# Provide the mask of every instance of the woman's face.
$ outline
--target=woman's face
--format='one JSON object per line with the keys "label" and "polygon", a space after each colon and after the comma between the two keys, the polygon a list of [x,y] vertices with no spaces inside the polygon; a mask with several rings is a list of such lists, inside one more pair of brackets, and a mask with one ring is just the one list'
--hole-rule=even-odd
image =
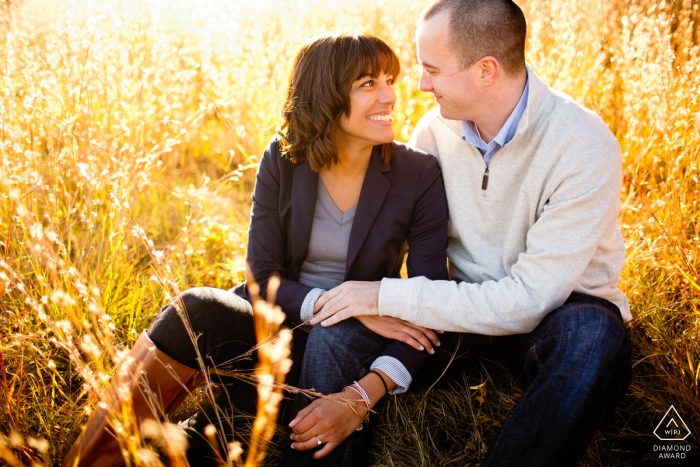
{"label": "woman's face", "polygon": [[354,146],[358,144],[370,146],[393,142],[394,134],[392,127],[393,120],[391,116],[396,100],[393,88],[393,77],[382,73],[377,77],[365,76],[355,81],[352,85],[350,93],[350,112],[349,116],[342,115],[333,131],[334,144],[341,150],[344,145],[349,144]]}

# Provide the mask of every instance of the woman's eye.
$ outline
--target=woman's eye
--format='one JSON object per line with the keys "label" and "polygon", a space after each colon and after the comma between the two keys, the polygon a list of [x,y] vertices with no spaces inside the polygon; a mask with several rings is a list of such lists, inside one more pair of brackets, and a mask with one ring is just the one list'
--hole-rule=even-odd
{"label": "woman's eye", "polygon": [[391,78],[386,81],[387,85],[392,86],[395,82],[393,78]]}
{"label": "woman's eye", "polygon": [[362,86],[360,87],[370,87],[374,85],[374,81],[373,80],[369,80],[360,85]]}

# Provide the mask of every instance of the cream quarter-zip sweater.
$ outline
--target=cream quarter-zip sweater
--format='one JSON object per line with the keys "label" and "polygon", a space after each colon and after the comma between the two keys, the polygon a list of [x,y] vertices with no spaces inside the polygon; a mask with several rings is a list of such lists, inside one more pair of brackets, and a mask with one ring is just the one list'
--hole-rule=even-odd
{"label": "cream quarter-zip sweater", "polygon": [[432,281],[422,278],[382,280],[379,299],[379,315],[395,316],[432,329],[494,335],[525,333],[532,331],[550,311],[558,307],[575,291],[607,299],[618,306],[625,321],[631,320],[628,301],[618,287],[625,254],[623,240],[617,223],[622,175],[621,154],[617,141],[600,118],[565,95],[546,86],[528,67],[529,93],[526,108],[513,139],[496,153],[490,163],[487,189],[481,189],[486,166],[479,150],[461,139],[459,122],[443,119],[437,108],[425,115],[418,124],[409,143],[437,157],[442,168],[450,214],[448,254],[452,281]]}

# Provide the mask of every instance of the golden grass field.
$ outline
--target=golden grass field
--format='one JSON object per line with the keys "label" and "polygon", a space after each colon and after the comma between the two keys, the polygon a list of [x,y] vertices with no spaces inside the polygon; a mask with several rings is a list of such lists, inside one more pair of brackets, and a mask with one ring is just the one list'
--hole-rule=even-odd
{"label": "golden grass field", "polygon": [[[378,35],[396,49],[404,69],[397,86],[396,135],[405,142],[418,119],[434,102],[417,88],[419,73],[413,38],[415,20],[426,1],[382,0],[366,5],[358,2],[203,0],[0,0],[0,438],[0,465],[51,465],[63,457],[124,353],[168,299],[189,286],[204,285],[228,288],[242,279],[250,196],[257,160],[278,125],[279,96],[291,57],[302,43],[317,32],[353,29]],[[700,0],[520,0],[529,23],[527,59],[542,80],[600,114],[621,143],[625,163],[620,222],[628,253],[621,286],[629,298],[635,319],[628,326],[634,342],[634,378],[628,395],[601,428],[581,464],[589,466],[644,465],[655,460],[653,430],[672,403],[690,428],[691,457],[700,450],[700,200]],[[377,466],[476,465],[519,394],[517,383],[504,374],[474,373],[455,391],[394,398],[386,405],[372,451]],[[130,453],[130,465],[158,464],[143,452],[137,435],[123,440]]]}

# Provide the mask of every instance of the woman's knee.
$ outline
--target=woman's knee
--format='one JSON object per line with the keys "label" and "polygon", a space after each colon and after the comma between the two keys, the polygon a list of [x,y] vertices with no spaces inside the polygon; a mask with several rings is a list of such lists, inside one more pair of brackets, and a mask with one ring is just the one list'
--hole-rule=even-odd
{"label": "woman's knee", "polygon": [[206,287],[196,287],[184,291],[163,307],[159,315],[151,328],[152,331],[162,326],[166,327],[173,332],[185,330],[185,322],[196,333],[214,331],[223,328],[229,329],[238,327],[252,318],[252,308],[248,302],[232,293],[225,290]]}
{"label": "woman's knee", "polygon": [[331,326],[325,327],[318,325],[314,326],[310,332],[307,344],[307,350],[311,348],[321,351],[329,351],[336,352],[340,349],[350,349],[355,353],[363,354],[366,351],[372,353],[376,352],[376,348],[385,346],[387,340],[367,328],[358,320],[351,318]]}
{"label": "woman's knee", "polygon": [[[149,336],[159,349],[179,362],[189,366],[197,365],[197,354],[213,356],[230,352],[222,350],[236,347],[236,351],[252,347],[255,343],[252,314],[252,308],[248,302],[228,291],[205,287],[196,287],[182,292],[163,308],[148,332]],[[193,347],[196,341],[199,352]]]}
{"label": "woman's knee", "polygon": [[324,386],[321,381],[331,381],[333,388],[340,383],[340,388],[354,379],[360,378],[367,372],[372,361],[377,358],[386,345],[387,340],[371,331],[355,319],[349,319],[328,327],[314,326],[307,340],[302,372],[302,380],[304,384],[310,384],[315,387]]}

